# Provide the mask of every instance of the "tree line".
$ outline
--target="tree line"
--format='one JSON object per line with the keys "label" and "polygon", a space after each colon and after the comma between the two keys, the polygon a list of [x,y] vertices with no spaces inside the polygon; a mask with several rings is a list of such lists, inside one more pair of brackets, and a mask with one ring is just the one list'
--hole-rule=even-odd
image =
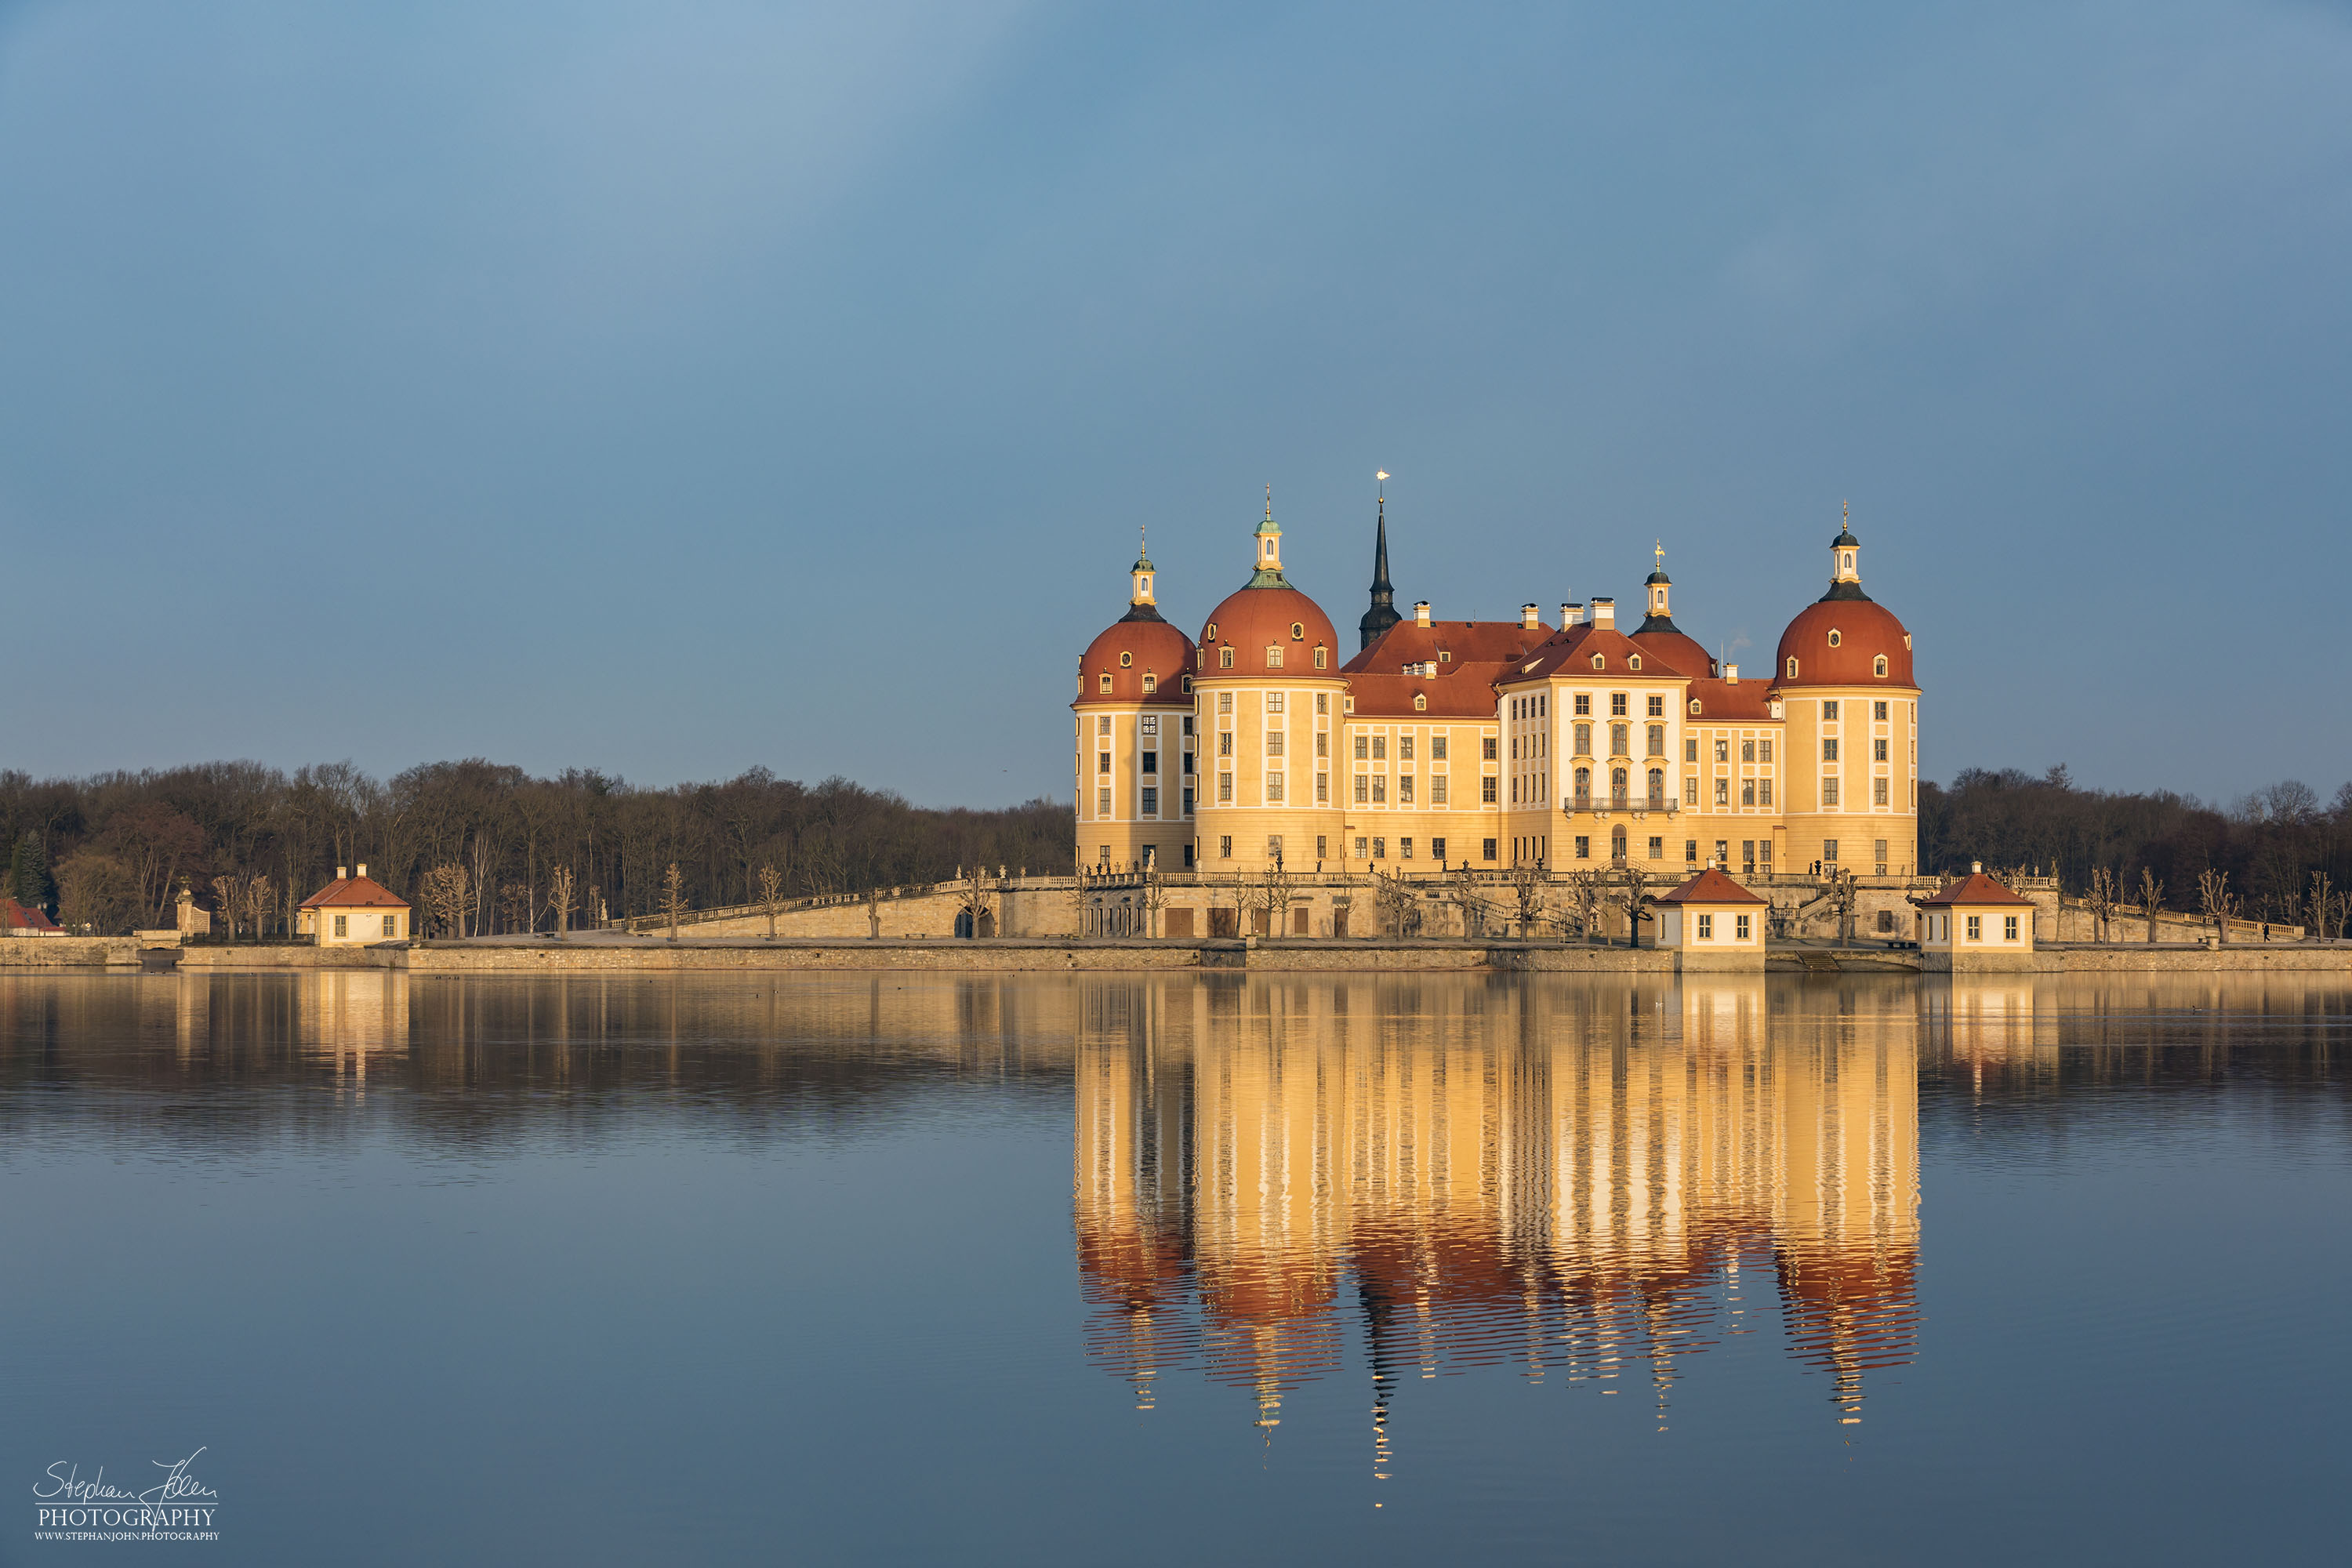
{"label": "tree line", "polygon": [[2018,770],[1966,770],[1947,787],[1923,782],[1920,798],[1920,865],[1949,874],[1965,871],[1971,860],[2056,875],[2064,891],[2080,896],[2111,889],[2129,903],[2152,880],[2160,908],[2210,915],[2221,912],[2339,931],[2345,918],[2344,893],[2352,888],[2352,782],[2326,802],[2311,787],[2292,779],[2250,792],[2227,807],[2171,792],[2118,793],[2076,787],[2062,764],[2039,776]]}
{"label": "tree line", "polygon": [[367,864],[369,876],[415,905],[423,926],[471,934],[551,930],[557,894],[568,897],[573,923],[656,912],[666,900],[698,909],[760,901],[763,868],[787,898],[946,879],[971,864],[1066,872],[1074,857],[1071,805],[1041,799],[1001,809],[926,808],[836,777],[809,786],[756,769],[728,781],[652,789],[587,769],[546,778],[478,758],[422,765],[381,782],[346,762],[285,771],[245,761],[37,781],[21,772],[0,772],[0,827],[10,846],[8,892],[68,927],[110,933],[173,924],[180,888],[243,933],[291,934],[299,904],[327,883],[336,868]]}

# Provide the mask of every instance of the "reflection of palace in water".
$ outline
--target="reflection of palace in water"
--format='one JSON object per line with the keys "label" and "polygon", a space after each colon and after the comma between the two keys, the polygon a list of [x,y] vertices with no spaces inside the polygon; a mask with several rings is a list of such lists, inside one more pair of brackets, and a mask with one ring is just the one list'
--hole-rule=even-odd
{"label": "reflection of palace in water", "polygon": [[1672,985],[1395,979],[1104,988],[1083,1024],[1076,1068],[1076,1212],[1094,1349],[1151,1404],[1155,1379],[1182,1364],[1255,1389],[1262,1425],[1275,1425],[1286,1389],[1340,1371],[1342,1336],[1360,1335],[1381,1419],[1401,1382],[1484,1363],[1593,1384],[1604,1394],[1642,1384],[1664,1418],[1674,1384],[1729,1335],[1780,1331],[1795,1360],[1824,1373],[1843,1420],[1857,1421],[1870,1373],[1909,1360],[1916,1333],[1918,1000],[1911,989],[1775,988],[1769,1029],[1762,978]]}

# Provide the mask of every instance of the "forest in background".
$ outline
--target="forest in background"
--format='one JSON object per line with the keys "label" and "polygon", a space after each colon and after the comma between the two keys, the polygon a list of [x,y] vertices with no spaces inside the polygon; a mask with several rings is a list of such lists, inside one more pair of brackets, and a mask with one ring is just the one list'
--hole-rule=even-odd
{"label": "forest in background", "polygon": [[[520,768],[473,759],[421,765],[382,783],[344,762],[286,772],[247,761],[38,782],[19,772],[0,773],[0,830],[10,847],[7,891],[68,926],[111,932],[168,925],[184,881],[207,910],[230,902],[239,929],[289,933],[296,906],[343,867],[367,862],[371,876],[449,926],[478,933],[552,929],[555,890],[569,879],[572,924],[658,911],[673,864],[677,901],[692,909],[759,902],[761,869],[774,868],[784,898],[941,880],[973,864],[1058,874],[1073,868],[1072,805],[1043,799],[998,809],[929,808],[835,777],[810,786],[756,769],[730,781],[646,789],[591,770],[537,779]],[[1921,865],[1949,873],[1974,861],[2054,872],[2069,892],[2083,893],[2100,868],[2128,892],[2147,870],[2163,884],[2165,907],[2198,910],[2200,873],[2222,871],[2247,917],[2306,924],[2315,873],[2338,891],[2352,884],[2352,783],[2327,800],[2293,780],[2255,790],[2226,808],[2168,792],[2125,794],[2077,788],[2060,767],[2042,775],[1972,769],[1921,790]],[[448,897],[462,871],[463,901]]]}

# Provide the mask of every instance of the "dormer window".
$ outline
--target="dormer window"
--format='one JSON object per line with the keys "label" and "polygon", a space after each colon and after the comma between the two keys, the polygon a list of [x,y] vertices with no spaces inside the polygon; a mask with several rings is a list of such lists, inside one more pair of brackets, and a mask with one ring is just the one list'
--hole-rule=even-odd
{"label": "dormer window", "polygon": [[1874,658],[1874,676],[1883,679],[1888,675],[1888,661],[1886,656],[1879,655]]}
{"label": "dormer window", "polygon": [[1786,660],[1786,679],[1797,679],[1799,672],[1799,660],[1793,656]]}
{"label": "dormer window", "polygon": [[1106,671],[1101,673],[1099,677],[1098,689],[1100,694],[1108,695],[1112,690],[1113,678],[1109,672]]}
{"label": "dormer window", "polygon": [[1348,696],[1343,699],[1343,705],[1342,709],[1343,714],[1351,715],[1353,711],[1353,696]]}
{"label": "dormer window", "polygon": [[1142,689],[1145,694],[1151,694],[1156,692],[1156,676],[1150,673],[1146,673],[1142,679]]}
{"label": "dormer window", "polygon": [[1414,711],[1418,712],[1426,710],[1426,699],[1425,694],[1416,693],[1413,701]]}
{"label": "dormer window", "polygon": [[1181,678],[1181,689],[1183,694],[1190,695],[1192,689],[1192,682],[1190,675]]}
{"label": "dormer window", "polygon": [[1220,648],[1220,668],[1229,669],[1235,668],[1235,653],[1232,645],[1223,645]]}
{"label": "dormer window", "polygon": [[1628,667],[1630,670],[1638,672],[1642,667],[1641,655],[1633,655],[1628,658]]}
{"label": "dormer window", "polygon": [[1605,669],[1605,657],[1596,653],[1591,658],[1591,667],[1595,671]]}
{"label": "dormer window", "polygon": [[1832,628],[1827,635],[1828,647],[1836,647],[1842,646],[1842,635],[1839,629]]}
{"label": "dormer window", "polygon": [[1284,653],[1279,645],[1268,645],[1265,649],[1265,667],[1270,669],[1282,668],[1284,664]]}
{"label": "dormer window", "polygon": [[1695,717],[1699,716],[1702,710],[1701,700],[1695,698],[1689,700],[1688,710],[1691,715]]}
{"label": "dormer window", "polygon": [[1450,650],[1441,650],[1439,654],[1439,662],[1452,662],[1452,657]]}
{"label": "dormer window", "polygon": [[1327,668],[1328,650],[1324,645],[1317,645],[1313,654],[1313,667],[1318,669]]}
{"label": "dormer window", "polygon": [[1131,652],[1123,651],[1119,657],[1119,663],[1121,668],[1131,668],[1132,662]]}

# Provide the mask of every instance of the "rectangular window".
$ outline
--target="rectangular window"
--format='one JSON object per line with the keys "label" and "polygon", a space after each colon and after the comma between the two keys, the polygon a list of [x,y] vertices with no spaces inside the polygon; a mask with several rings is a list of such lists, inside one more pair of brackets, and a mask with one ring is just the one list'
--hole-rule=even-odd
{"label": "rectangular window", "polygon": [[1280,773],[1269,773],[1265,776],[1265,800],[1270,804],[1284,800],[1285,775]]}
{"label": "rectangular window", "polygon": [[1711,941],[1713,937],[1713,918],[1711,914],[1703,912],[1696,916],[1697,939],[1703,941]]}
{"label": "rectangular window", "polygon": [[1628,714],[1628,694],[1622,692],[1615,692],[1611,694],[1611,710],[1612,717],[1622,717]]}
{"label": "rectangular window", "polygon": [[1385,734],[1376,734],[1371,738],[1373,760],[1385,760],[1387,753]]}
{"label": "rectangular window", "polygon": [[1385,804],[1387,799],[1386,786],[1387,780],[1385,775],[1370,775],[1372,779],[1373,804]]}
{"label": "rectangular window", "polygon": [[1839,845],[1837,840],[1823,840],[1822,859],[1826,865],[1834,865],[1839,858]]}
{"label": "rectangular window", "polygon": [[338,914],[333,917],[333,935],[338,938],[348,936],[348,916]]}
{"label": "rectangular window", "polygon": [[1573,838],[1574,858],[1580,860],[1590,858],[1591,847],[1590,837],[1580,835]]}
{"label": "rectangular window", "polygon": [[1399,839],[1400,858],[1410,859],[1413,858],[1412,840],[1409,836]]}
{"label": "rectangular window", "polygon": [[1889,715],[1888,711],[1889,704],[1885,700],[1876,700],[1874,705],[1874,717],[1875,721],[1887,721]]}
{"label": "rectangular window", "polygon": [[1771,840],[1759,838],[1757,842],[1757,858],[1760,869],[1769,875],[1773,858]]}
{"label": "rectangular window", "polygon": [[1159,731],[1159,721],[1156,716],[1147,715],[1140,718],[1139,724],[1139,732],[1143,735],[1157,735]]}
{"label": "rectangular window", "polygon": [[1318,805],[1328,805],[1329,798],[1328,773],[1318,772],[1316,775],[1316,800]]}
{"label": "rectangular window", "polygon": [[1882,807],[1889,805],[1889,780],[1884,776],[1874,779],[1874,805]]}
{"label": "rectangular window", "polygon": [[1694,776],[1686,776],[1684,782],[1685,805],[1696,806],[1699,802],[1699,780]]}
{"label": "rectangular window", "polygon": [[1591,712],[1590,693],[1580,693],[1573,697],[1572,712],[1578,716],[1587,716]]}
{"label": "rectangular window", "polygon": [[1446,839],[1440,837],[1431,839],[1430,849],[1430,858],[1442,863],[1446,859]]}
{"label": "rectangular window", "polygon": [[1140,811],[1146,816],[1157,816],[1159,809],[1159,792],[1157,788],[1147,786],[1140,791],[1141,801]]}
{"label": "rectangular window", "polygon": [[1749,941],[1751,937],[1751,916],[1742,914],[1735,917],[1735,940],[1743,942]]}
{"label": "rectangular window", "polygon": [[[1882,864],[1887,860],[1887,840],[1874,840],[1874,860]],[[1885,875],[1883,868],[1878,874]]]}
{"label": "rectangular window", "polygon": [[1497,780],[1494,775],[1486,775],[1482,780],[1482,804],[1498,804]]}
{"label": "rectangular window", "polygon": [[1653,693],[1648,696],[1646,701],[1646,712],[1648,717],[1662,717],[1664,710],[1664,695]]}
{"label": "rectangular window", "polygon": [[[1224,645],[1219,648],[1220,668],[1228,669],[1235,668],[1235,649],[1230,645]],[[1221,696],[1228,696],[1231,694],[1221,694]]]}
{"label": "rectangular window", "polygon": [[1982,921],[1980,916],[1970,915],[1966,918],[1966,940],[1972,942],[1980,941],[1982,936]]}
{"label": "rectangular window", "polygon": [[1878,738],[1874,742],[1874,760],[1881,763],[1889,761],[1889,741],[1885,738]]}
{"label": "rectangular window", "polygon": [[1575,723],[1572,730],[1573,755],[1589,756],[1591,752],[1591,724],[1588,723]]}
{"label": "rectangular window", "polygon": [[1147,751],[1140,753],[1140,773],[1147,774],[1156,774],[1158,755],[1157,751]]}
{"label": "rectangular window", "polygon": [[1223,756],[1230,756],[1234,754],[1234,732],[1230,731],[1222,731],[1218,736],[1218,755]]}
{"label": "rectangular window", "polygon": [[1696,840],[1685,840],[1685,864],[1696,865],[1698,858],[1698,846]]}
{"label": "rectangular window", "polygon": [[1773,759],[1773,742],[1768,738],[1758,741],[1758,760],[1764,763],[1770,763]]}
{"label": "rectangular window", "polygon": [[1219,858],[1232,858],[1232,839],[1230,836],[1221,836],[1219,842]]}
{"label": "rectangular window", "polygon": [[1354,839],[1354,858],[1360,860],[1369,858],[1368,839],[1360,836]]}
{"label": "rectangular window", "polygon": [[1353,738],[1353,755],[1358,760],[1366,760],[1369,755],[1369,739],[1367,735],[1360,733]]}
{"label": "rectangular window", "polygon": [[1111,814],[1111,791],[1108,788],[1098,789],[1097,816],[1108,818]]}
{"label": "rectangular window", "polygon": [[1839,741],[1835,738],[1824,738],[1822,742],[1822,757],[1824,762],[1834,762],[1839,760]]}
{"label": "rectangular window", "polygon": [[1328,693],[1318,693],[1316,699],[1316,705],[1315,711],[1319,715],[1328,715]]}
{"label": "rectangular window", "polygon": [[1431,738],[1431,760],[1442,762],[1448,760],[1448,737],[1441,731]]}
{"label": "rectangular window", "polygon": [[1756,760],[1756,742],[1751,739],[1741,741],[1741,762],[1751,763]]}
{"label": "rectangular window", "polygon": [[1822,782],[1822,803],[1823,806],[1836,806],[1839,803],[1839,781],[1834,778],[1824,778]]}
{"label": "rectangular window", "polygon": [[1106,736],[1109,735],[1112,731],[1111,719],[1108,716],[1100,716],[1097,721],[1097,733]]}
{"label": "rectangular window", "polygon": [[2015,915],[2004,917],[2004,941],[2015,942],[2020,937],[2020,918]]}
{"label": "rectangular window", "polygon": [[1234,710],[1234,695],[1230,690],[1218,693],[1217,711],[1222,714],[1231,714]]}
{"label": "rectangular window", "polygon": [[1482,858],[1485,861],[1491,862],[1496,860],[1497,840],[1490,837],[1482,840]]}
{"label": "rectangular window", "polygon": [[1285,693],[1278,691],[1266,692],[1265,702],[1266,712],[1283,712],[1285,709]]}
{"label": "rectangular window", "polygon": [[1744,806],[1752,806],[1757,804],[1756,794],[1756,781],[1750,778],[1741,780],[1741,792],[1740,804]]}
{"label": "rectangular window", "polygon": [[1381,837],[1376,836],[1371,838],[1371,858],[1378,859],[1386,858],[1386,839]]}
{"label": "rectangular window", "polygon": [[1407,733],[1400,737],[1398,756],[1401,761],[1415,760],[1415,738],[1412,734]]}
{"label": "rectangular window", "polygon": [[1823,700],[1822,717],[1824,722],[1836,722],[1839,718],[1839,702],[1834,700]]}
{"label": "rectangular window", "polygon": [[1191,736],[1195,732],[1193,716],[1189,714],[1182,717],[1181,729],[1181,733],[1186,736]]}
{"label": "rectangular window", "polygon": [[1195,773],[1195,753],[1189,749],[1181,753],[1181,764],[1182,773],[1188,776]]}
{"label": "rectangular window", "polygon": [[1759,778],[1757,782],[1758,805],[1769,807],[1772,804],[1772,781],[1768,778]]}
{"label": "rectangular window", "polygon": [[1280,861],[1283,854],[1284,842],[1281,835],[1269,835],[1266,840],[1266,858],[1271,860]]}
{"label": "rectangular window", "polygon": [[1663,837],[1652,836],[1648,840],[1648,858],[1654,861],[1664,860]]}
{"label": "rectangular window", "polygon": [[1318,731],[1316,735],[1315,755],[1319,758],[1327,758],[1329,753],[1329,734],[1328,731]]}
{"label": "rectangular window", "polygon": [[1369,775],[1362,773],[1354,774],[1354,800],[1356,804],[1367,804],[1369,800]]}
{"label": "rectangular window", "polygon": [[1714,743],[1714,760],[1718,763],[1727,763],[1729,759],[1729,741],[1726,738],[1717,737]]}
{"label": "rectangular window", "polygon": [[1406,774],[1399,777],[1399,804],[1411,805],[1415,803],[1415,781],[1413,775]]}
{"label": "rectangular window", "polygon": [[1498,746],[1496,738],[1492,736],[1482,737],[1483,760],[1489,761],[1497,760]]}
{"label": "rectangular window", "polygon": [[1111,752],[1098,752],[1098,773],[1107,774],[1111,772]]}
{"label": "rectangular window", "polygon": [[1686,737],[1685,743],[1685,763],[1694,763],[1699,762],[1699,741],[1695,737]]}
{"label": "rectangular window", "polygon": [[[1195,843],[1188,842],[1183,847],[1183,866],[1189,868],[1195,866]],[[1185,911],[1188,917],[1191,911]]]}
{"label": "rectangular window", "polygon": [[1714,805],[1719,807],[1727,806],[1729,803],[1729,780],[1718,777],[1714,782]]}
{"label": "rectangular window", "polygon": [[1188,786],[1182,790],[1182,812],[1188,816],[1193,814],[1195,807],[1195,793],[1192,787]]}
{"label": "rectangular window", "polygon": [[1442,805],[1448,804],[1448,776],[1444,774],[1434,774],[1430,779],[1430,804]]}
{"label": "rectangular window", "polygon": [[1316,841],[1316,856],[1318,862],[1328,858],[1328,840],[1326,836],[1318,835]]}
{"label": "rectangular window", "polygon": [[1279,729],[1271,729],[1266,732],[1265,746],[1265,753],[1269,756],[1280,756],[1286,753],[1286,731]]}
{"label": "rectangular window", "polygon": [[1220,804],[1232,804],[1234,799],[1234,774],[1229,772],[1221,772],[1218,775],[1218,797]]}

